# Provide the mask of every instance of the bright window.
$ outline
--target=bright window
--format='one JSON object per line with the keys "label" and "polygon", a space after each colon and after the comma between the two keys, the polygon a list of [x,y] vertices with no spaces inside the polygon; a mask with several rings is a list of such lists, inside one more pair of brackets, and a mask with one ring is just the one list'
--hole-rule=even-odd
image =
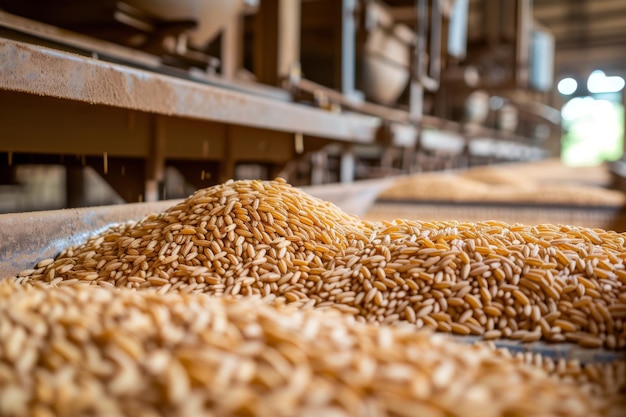
{"label": "bright window", "polygon": [[562,144],[562,161],[568,165],[596,165],[606,161],[619,159],[623,152],[624,124],[624,109],[621,103],[621,92],[612,94],[603,94],[595,98],[591,96],[585,97],[576,97],[568,101],[562,109],[563,124],[566,131]]}

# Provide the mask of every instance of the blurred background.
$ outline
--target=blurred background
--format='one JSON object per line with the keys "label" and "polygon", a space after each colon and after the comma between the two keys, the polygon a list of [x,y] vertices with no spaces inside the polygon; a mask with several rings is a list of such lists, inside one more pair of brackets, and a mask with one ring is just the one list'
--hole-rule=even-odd
{"label": "blurred background", "polygon": [[163,0],[125,0],[0,0],[0,212],[5,213],[182,198],[195,190],[230,179],[283,177],[296,186],[367,183],[379,204],[368,212],[373,219],[391,213],[409,216],[508,216],[502,210],[520,210],[512,220],[525,220],[534,209],[557,214],[532,217],[528,220],[562,220],[618,228],[623,205],[624,81],[626,74],[626,3],[621,0]]}

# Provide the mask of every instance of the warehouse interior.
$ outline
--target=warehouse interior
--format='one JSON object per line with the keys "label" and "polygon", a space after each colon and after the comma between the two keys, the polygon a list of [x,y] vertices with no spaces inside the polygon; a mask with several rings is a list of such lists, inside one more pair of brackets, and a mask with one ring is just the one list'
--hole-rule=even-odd
{"label": "warehouse interior", "polygon": [[[488,415],[622,415],[626,401],[626,121],[626,1],[617,0],[0,0],[0,277],[18,286],[0,286],[0,310],[0,415],[143,415],[469,416]],[[388,337],[431,346],[430,336],[407,336],[402,331],[353,328],[350,321],[319,324],[316,307],[336,309],[368,324],[413,323],[472,343],[485,339],[496,344],[502,375],[492,374],[488,353],[464,353],[444,343],[446,355],[484,367],[453,389],[452,368],[416,371],[409,347],[383,361],[377,347],[360,353],[366,361],[340,383],[314,384],[315,377],[336,378],[301,338],[298,356],[280,343],[267,358],[237,369],[233,355],[226,359],[178,357],[176,366],[157,368],[158,357],[145,363],[145,378],[128,371],[105,387],[106,406],[66,400],[80,393],[42,397],[24,392],[62,383],[52,377],[13,377],[28,366],[10,355],[38,333],[26,326],[17,343],[10,328],[24,324],[9,311],[31,304],[19,297],[23,282],[35,288],[82,288],[65,295],[95,317],[110,314],[107,295],[96,296],[91,306],[83,287],[121,287],[135,291],[263,297],[276,305],[295,304],[307,312],[293,320],[361,340]],[[250,326],[295,330],[259,303],[256,311],[202,301],[203,308],[225,319],[245,341]],[[60,358],[36,365],[57,371],[74,352],[63,343],[86,346],[69,330],[62,342],[37,341],[38,352],[55,351]],[[187,324],[190,300],[170,298],[171,311],[185,311],[179,319],[161,318],[168,329],[196,334],[201,325]],[[516,398],[492,394],[495,380],[528,379],[528,390]],[[213,218],[199,225],[160,225],[160,221],[204,216],[186,206],[199,199]],[[296,362],[289,353],[311,361],[306,379],[299,373],[283,387],[276,376]],[[113,363],[140,363],[133,350],[151,338],[123,344]],[[235,194],[264,196],[266,203],[226,203]],[[316,346],[343,359],[340,338],[323,346],[325,335]],[[188,347],[229,350],[205,335]],[[356,389],[353,381],[371,365],[372,384]],[[548,383],[517,368],[522,362],[552,377]],[[118,330],[88,339],[101,349]],[[160,300],[143,299],[136,323]],[[287,220],[294,206],[305,226],[293,228]],[[255,224],[245,235],[234,236],[242,218]],[[141,233],[154,235],[153,244],[128,243]],[[297,269],[280,259],[294,246]],[[102,251],[119,240],[116,256],[133,258],[128,262]],[[131,325],[120,325],[119,337],[132,337]],[[268,400],[286,400],[284,415]],[[355,280],[340,290],[332,287],[349,276]],[[130,292],[119,295],[129,306],[137,301]],[[256,376],[248,386],[239,382],[245,372]],[[416,261],[419,274],[402,263]],[[432,387],[425,393],[415,378]],[[301,235],[313,240],[300,246]]]}
{"label": "warehouse interior", "polygon": [[113,1],[82,2],[69,0],[48,2],[3,0],[0,6],[0,28],[3,37],[2,118],[3,134],[0,138],[2,213],[182,198],[196,189],[234,178],[284,178],[294,185],[317,185],[505,163],[557,159],[567,166],[604,165],[618,161],[612,172],[618,173],[623,146],[624,25],[620,24],[624,9],[619,1],[576,1],[559,0],[502,2],[493,0],[425,1],[189,1],[176,6],[169,2]]}

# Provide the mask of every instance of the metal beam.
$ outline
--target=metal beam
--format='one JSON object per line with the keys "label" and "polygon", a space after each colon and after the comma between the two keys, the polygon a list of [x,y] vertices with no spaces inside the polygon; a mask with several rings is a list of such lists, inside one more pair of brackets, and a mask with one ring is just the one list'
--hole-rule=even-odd
{"label": "metal beam", "polygon": [[140,50],[133,50],[116,44],[91,37],[36,21],[28,19],[15,15],[0,10],[0,27],[6,28],[12,30],[41,39],[57,43],[77,50],[90,51],[95,54],[105,57],[113,57],[118,60],[124,60],[146,68],[159,68],[161,65],[159,58]]}
{"label": "metal beam", "polygon": [[[565,14],[552,15],[544,17],[535,13],[538,20],[549,28],[551,29],[558,25],[572,26],[593,22],[597,24],[600,24],[606,21],[613,21],[618,20],[624,23],[624,19],[626,16],[626,7],[618,9],[610,9],[597,11],[585,10],[585,19],[583,20],[572,19],[571,13]],[[569,8],[565,10],[569,12]]]}
{"label": "metal beam", "polygon": [[37,95],[54,97],[93,104],[99,104],[146,112],[290,132],[294,132],[340,140],[363,143],[372,143],[380,121],[367,116],[336,114],[298,104],[287,103],[215,87],[178,78],[127,67],[35,45],[0,38],[0,89]]}
{"label": "metal beam", "polygon": [[547,0],[542,0],[533,2],[534,17],[541,21],[556,17],[571,15],[573,10],[578,9],[584,9],[586,13],[591,15],[598,12],[609,11],[623,10],[625,6],[623,0],[595,0],[591,1],[581,0],[558,0],[551,2]]}

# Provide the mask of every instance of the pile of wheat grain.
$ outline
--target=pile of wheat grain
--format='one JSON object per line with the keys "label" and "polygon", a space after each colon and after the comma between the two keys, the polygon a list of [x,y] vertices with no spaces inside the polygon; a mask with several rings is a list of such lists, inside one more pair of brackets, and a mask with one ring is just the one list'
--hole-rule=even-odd
{"label": "pile of wheat grain", "polygon": [[[571,416],[620,415],[614,392],[624,385],[624,363],[591,368],[561,361],[556,364],[536,358],[514,358],[484,346],[459,345],[426,332],[416,332],[413,326],[378,326],[356,322],[352,317],[314,309],[302,310],[270,305],[257,299],[240,300],[178,293],[165,294],[78,286],[55,288],[39,283],[23,285],[0,283],[0,415],[7,417],[98,416],[340,416]],[[544,369],[524,362],[537,363],[538,359]]]}
{"label": "pile of wheat grain", "polygon": [[98,285],[160,292],[201,293],[238,296],[259,295],[303,307],[334,308],[355,315],[358,321],[389,323],[407,321],[419,327],[427,326],[445,332],[482,335],[487,339],[504,337],[528,341],[572,341],[588,347],[624,348],[626,344],[626,293],[625,236],[611,231],[556,225],[522,226],[493,221],[478,223],[397,221],[372,223],[347,215],[332,204],[313,198],[281,181],[237,181],[202,190],[163,213],[149,216],[138,223],[117,226],[96,236],[83,245],[67,249],[55,259],[45,260],[13,279],[17,283],[43,281],[53,286]]}
{"label": "pile of wheat grain", "polygon": [[528,203],[549,205],[588,206],[602,206],[621,207],[626,205],[626,197],[622,192],[581,183],[551,182],[549,177],[532,179],[518,170],[487,167],[458,172],[416,174],[399,179],[381,194],[380,198],[386,200],[409,200],[458,202],[507,203]]}

